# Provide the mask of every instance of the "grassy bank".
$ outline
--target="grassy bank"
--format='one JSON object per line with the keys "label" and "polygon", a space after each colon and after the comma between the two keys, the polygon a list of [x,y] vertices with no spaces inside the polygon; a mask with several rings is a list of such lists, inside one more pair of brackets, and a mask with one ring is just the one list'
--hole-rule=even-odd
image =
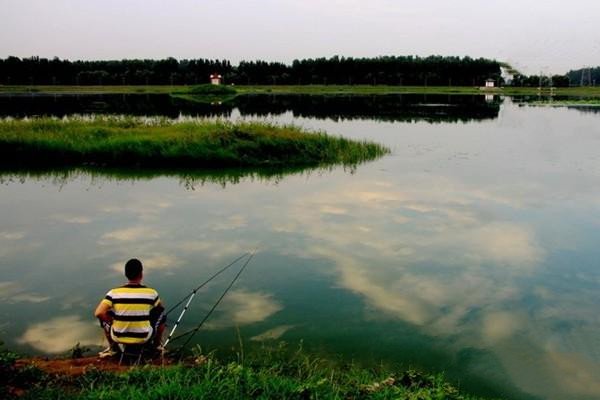
{"label": "grassy bank", "polygon": [[523,104],[530,105],[538,106],[561,107],[600,107],[600,98],[590,98],[586,99],[550,100],[545,100],[526,102]]}
{"label": "grassy bank", "polygon": [[178,91],[174,91],[170,96],[192,102],[206,103],[225,102],[234,99],[238,94],[236,89],[231,86],[205,84],[207,85],[198,85]]}
{"label": "grassy bank", "polygon": [[127,117],[98,117],[93,119],[77,118],[66,119],[38,118],[27,120],[16,120],[8,119],[0,121],[0,165],[9,167],[48,166],[79,166],[83,165],[100,166],[208,168],[212,167],[319,166],[336,164],[353,165],[379,157],[389,152],[387,148],[372,142],[356,141],[328,135],[322,132],[313,132],[291,125],[283,126],[259,122],[232,122],[199,120],[179,121],[157,118],[152,119]]}
{"label": "grassy bank", "polygon": [[289,351],[283,346],[265,347],[248,355],[241,353],[234,359],[219,358],[213,355],[195,357],[178,364],[167,366],[150,366],[133,368],[123,372],[113,372],[97,368],[88,368],[83,375],[50,375],[36,369],[35,364],[8,368],[12,378],[5,376],[8,395],[18,393],[20,399],[225,399],[246,399],[250,398],[273,399],[420,399],[475,400],[480,398],[462,393],[454,386],[447,382],[441,374],[428,374],[410,370],[395,371],[384,367],[368,368],[316,358],[300,350]]}
{"label": "grassy bank", "polygon": [[[235,87],[236,94],[257,94],[262,93],[285,94],[338,95],[366,95],[389,94],[484,94],[488,93],[508,95],[550,95],[547,89],[540,92],[537,88],[521,87],[506,87],[489,90],[482,90],[478,87],[462,86],[398,86],[376,85],[272,85],[252,86],[240,85]],[[21,94],[25,93],[38,94],[162,94],[191,95],[194,87],[181,85],[177,86],[162,85],[148,86],[4,86],[0,85],[0,94]],[[569,96],[600,97],[600,87],[572,87],[570,88],[557,88],[553,91],[553,95]]]}

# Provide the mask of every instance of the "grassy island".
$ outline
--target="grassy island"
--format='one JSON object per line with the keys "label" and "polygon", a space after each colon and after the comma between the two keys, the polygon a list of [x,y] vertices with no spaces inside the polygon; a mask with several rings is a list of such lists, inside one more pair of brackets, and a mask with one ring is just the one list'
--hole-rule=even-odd
{"label": "grassy island", "polygon": [[207,85],[197,85],[187,89],[178,91],[174,91],[171,95],[172,97],[192,102],[207,103],[219,103],[233,100],[238,94],[236,90],[231,86],[205,84]]}
{"label": "grassy island", "polygon": [[301,350],[289,351],[279,345],[245,355],[241,353],[229,358],[217,357],[213,354],[193,356],[179,363],[153,364],[137,367],[125,367],[106,361],[99,361],[94,357],[72,360],[23,359],[18,361],[8,353],[0,356],[0,368],[4,373],[1,379],[5,391],[0,390],[1,398],[37,399],[145,399],[308,399],[413,399],[476,400],[481,398],[465,394],[446,380],[442,374],[429,374],[411,370],[396,371],[383,367],[367,368],[354,364],[335,362],[309,355]]}
{"label": "grassy island", "polygon": [[279,125],[262,122],[235,122],[200,120],[171,120],[162,118],[108,117],[81,118],[64,119],[40,118],[21,120],[10,119],[0,120],[0,165],[6,167],[110,166],[115,167],[161,167],[194,168],[229,167],[270,167],[319,166],[338,164],[354,165],[389,153],[389,149],[376,143],[352,140],[311,131],[293,125]]}

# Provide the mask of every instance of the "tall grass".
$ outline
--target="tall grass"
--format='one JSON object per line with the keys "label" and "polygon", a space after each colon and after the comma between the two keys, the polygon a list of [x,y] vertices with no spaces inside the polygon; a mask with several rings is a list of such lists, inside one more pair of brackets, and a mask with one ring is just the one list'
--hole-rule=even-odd
{"label": "tall grass", "polygon": [[280,125],[264,122],[239,122],[196,120],[172,120],[157,118],[114,117],[67,118],[66,119],[38,118],[22,120],[6,119],[0,121],[0,166],[78,166],[82,165],[158,167],[220,167],[273,166],[312,166],[336,164],[353,165],[381,156],[389,152],[387,148],[375,143],[330,136],[323,132],[314,132],[290,125]]}
{"label": "tall grass", "polygon": [[80,377],[52,382],[44,381],[42,385],[33,384],[23,398],[48,399],[61,398],[94,399],[241,399],[257,398],[262,399],[440,399],[455,400],[476,398],[459,392],[459,390],[447,382],[442,375],[425,374],[413,370],[405,371],[392,371],[381,368],[367,369],[351,364],[341,365],[309,355],[300,349],[291,351],[281,346],[263,348],[246,356],[243,361],[218,359],[212,355],[196,358],[201,362],[162,367],[149,366],[132,369],[125,373],[117,374],[92,369]]}

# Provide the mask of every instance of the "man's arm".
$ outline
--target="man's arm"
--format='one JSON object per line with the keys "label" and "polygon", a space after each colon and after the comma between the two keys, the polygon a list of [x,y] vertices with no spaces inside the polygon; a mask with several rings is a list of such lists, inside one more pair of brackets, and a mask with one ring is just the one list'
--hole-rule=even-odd
{"label": "man's arm", "polygon": [[111,306],[110,306],[103,301],[101,301],[98,305],[96,309],[94,314],[96,318],[97,318],[104,322],[111,322],[112,318],[110,317],[109,312],[111,310]]}

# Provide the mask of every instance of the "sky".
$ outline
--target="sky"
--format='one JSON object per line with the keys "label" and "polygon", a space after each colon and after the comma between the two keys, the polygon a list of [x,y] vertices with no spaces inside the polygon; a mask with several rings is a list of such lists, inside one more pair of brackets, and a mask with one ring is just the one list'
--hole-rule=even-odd
{"label": "sky", "polygon": [[426,0],[415,1],[401,0],[220,0],[216,1],[178,0],[0,0],[0,57],[14,56],[28,57],[33,55],[71,59],[178,58],[194,58],[227,59],[233,62],[258,59],[290,63],[293,59],[338,56],[367,57],[386,55],[450,55],[492,58],[509,63],[524,73],[562,73],[579,67],[600,65],[600,0]]}

